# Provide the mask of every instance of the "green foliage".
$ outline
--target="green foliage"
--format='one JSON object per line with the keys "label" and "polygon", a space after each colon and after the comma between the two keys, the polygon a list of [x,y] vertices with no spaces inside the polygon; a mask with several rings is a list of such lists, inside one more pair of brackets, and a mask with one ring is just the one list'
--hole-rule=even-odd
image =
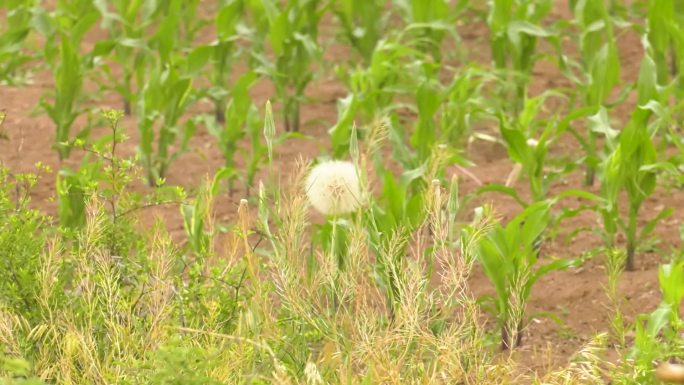
{"label": "green foliage", "polygon": [[585,105],[597,107],[603,105],[620,79],[620,65],[613,27],[614,21],[603,1],[597,1],[575,0],[572,8],[577,26],[581,31],[579,42],[581,57],[580,63],[582,75],[586,79],[580,80]]}
{"label": "green foliage", "polygon": [[[366,68],[359,68],[350,74],[348,80],[351,92],[348,96],[338,101],[338,120],[330,131],[334,157],[340,157],[348,152],[352,126],[358,119],[365,124],[358,129],[358,140],[368,136],[374,125],[381,121],[387,122],[395,158],[406,170],[425,166],[440,145],[453,150],[448,152],[448,162],[466,164],[458,150],[475,135],[472,126],[491,116],[491,108],[486,105],[483,90],[493,78],[478,68],[469,68],[457,74],[446,84],[440,79],[439,66],[427,63],[428,59],[425,54],[395,42],[381,42],[373,53],[370,65]],[[404,117],[407,108],[417,116],[408,123]],[[411,98],[411,103],[399,102],[405,98]]]}
{"label": "green foliage", "polygon": [[1,168],[0,173],[0,237],[0,252],[3,256],[0,266],[0,270],[5,278],[0,283],[0,300],[4,308],[8,309],[32,320],[39,317],[40,310],[36,299],[40,278],[39,274],[40,260],[39,256],[45,246],[45,237],[42,229],[49,221],[38,211],[29,207],[30,202],[29,195],[37,180],[35,176],[29,174],[11,175],[6,168]]}
{"label": "green foliage", "polygon": [[56,185],[60,230],[68,235],[76,234],[87,222],[89,208],[94,202],[101,201],[106,202],[108,213],[104,228],[104,242],[112,253],[125,254],[137,237],[130,214],[144,208],[181,200],[184,196],[182,189],[165,187],[156,189],[154,193],[143,197],[130,191],[130,186],[137,178],[139,172],[134,158],[123,158],[117,152],[117,147],[128,139],[119,124],[124,111],[106,110],[100,114],[110,132],[91,144],[87,144],[81,141],[74,143],[75,147],[84,151],[85,155],[78,169],[74,170],[64,166],[59,172]]}
{"label": "green foliage", "polygon": [[220,180],[226,175],[225,169],[215,175],[213,182],[210,185],[208,182],[202,185],[194,201],[180,206],[184,227],[188,240],[188,244],[190,251],[202,261],[211,255],[211,240],[213,235],[210,229],[206,227],[211,225],[211,211],[213,198],[217,194]]}
{"label": "green foliage", "polygon": [[225,383],[212,376],[212,372],[221,367],[220,352],[216,349],[208,349],[198,346],[194,346],[180,339],[176,341],[171,341],[167,346],[163,346],[148,354],[149,361],[142,364],[135,372],[134,379],[122,383],[126,384],[136,384],[142,382],[152,385],[220,385]]}
{"label": "green foliage", "polygon": [[634,345],[629,356],[635,363],[636,380],[642,383],[651,383],[652,363],[658,360],[666,361],[670,358],[680,356],[682,352],[682,340],[679,332],[683,326],[680,314],[680,308],[684,295],[683,285],[684,281],[684,262],[661,265],[659,269],[659,283],[662,296],[662,303],[649,315],[643,315],[636,321],[636,331]]}
{"label": "green foliage", "polygon": [[[476,71],[467,71],[455,76],[451,83],[445,87],[439,80],[437,69],[427,69],[420,79],[413,95],[417,111],[417,117],[415,125],[409,138],[409,143],[414,154],[410,154],[411,150],[397,151],[397,158],[405,168],[412,168],[425,163],[436,150],[436,146],[445,146],[449,148],[461,148],[474,134],[471,126],[488,115],[488,111],[481,98],[481,89],[484,85],[484,76]],[[465,160],[460,157],[456,150],[451,152],[447,162],[465,164]],[[396,148],[406,144],[394,142]],[[398,120],[396,120],[392,128],[398,128]],[[402,133],[402,137],[409,136]]]}
{"label": "green foliage", "polygon": [[[380,41],[372,54],[368,67],[358,67],[349,74],[348,80],[350,93],[347,97],[337,100],[338,119],[335,125],[329,130],[333,157],[341,157],[348,153],[352,126],[356,118],[367,124],[371,124],[388,115],[394,107],[394,101],[400,95],[409,92],[407,84],[411,83],[414,78],[413,73],[413,68],[405,64],[408,57],[412,54],[412,50],[394,41]],[[360,129],[358,134],[362,135]]]}
{"label": "green foliage", "polygon": [[90,157],[86,156],[82,162],[81,167],[77,170],[73,170],[69,168],[64,168],[58,173],[56,184],[56,190],[58,198],[58,215],[61,225],[70,229],[81,227],[85,224],[87,202],[88,202],[92,194],[96,191],[98,182],[101,178],[100,170],[103,165],[98,161],[92,161]]}
{"label": "green foliage", "polygon": [[31,368],[31,364],[27,361],[20,358],[4,357],[0,357],[0,361],[2,364],[1,370],[8,376],[4,378],[0,378],[0,385],[45,385],[45,383],[38,378],[30,376]]}
{"label": "green foliage", "polygon": [[667,138],[675,147],[677,151],[673,156],[668,159],[668,162],[663,164],[664,168],[675,178],[675,183],[681,186],[684,185],[684,138],[673,126],[667,134]]}

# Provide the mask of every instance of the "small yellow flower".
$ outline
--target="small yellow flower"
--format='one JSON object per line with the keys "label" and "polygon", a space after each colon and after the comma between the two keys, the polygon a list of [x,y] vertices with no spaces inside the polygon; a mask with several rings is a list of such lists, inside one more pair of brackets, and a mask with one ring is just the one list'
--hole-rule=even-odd
{"label": "small yellow flower", "polygon": [[309,202],[314,208],[323,214],[328,215],[335,215],[347,213],[354,211],[359,205],[361,197],[361,190],[358,172],[353,163],[344,161],[328,161],[319,164],[311,170],[306,180],[306,191]]}

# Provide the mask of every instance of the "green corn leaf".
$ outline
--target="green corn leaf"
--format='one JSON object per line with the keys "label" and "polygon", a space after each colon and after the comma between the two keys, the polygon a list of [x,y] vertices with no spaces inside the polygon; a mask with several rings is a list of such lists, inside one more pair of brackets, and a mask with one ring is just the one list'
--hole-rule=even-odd
{"label": "green corn leaf", "polygon": [[677,264],[669,264],[661,265],[659,269],[659,282],[663,297],[663,301],[672,309],[678,309],[684,297],[684,261]]}
{"label": "green corn leaf", "polygon": [[661,210],[654,218],[646,222],[640,231],[639,238],[638,242],[641,243],[647,240],[647,239],[653,232],[658,224],[663,220],[669,217],[674,213],[674,209],[670,207],[666,207]]}
{"label": "green corn leaf", "polygon": [[482,187],[477,190],[476,194],[479,195],[490,192],[495,192],[502,193],[509,196],[515,200],[519,204],[523,207],[528,206],[528,203],[519,196],[518,191],[514,188],[505,186],[500,184],[495,184],[491,183]]}
{"label": "green corn leaf", "polygon": [[230,0],[223,5],[219,11],[215,19],[216,30],[220,41],[226,41],[232,39],[236,34],[238,25],[242,20],[244,16],[243,3],[241,0]]}
{"label": "green corn leaf", "polygon": [[659,307],[649,316],[645,330],[646,334],[652,338],[655,338],[660,332],[664,328],[668,325],[670,317],[671,317],[672,309],[670,305],[666,303],[661,303]]}
{"label": "green corn leaf", "polygon": [[84,14],[86,15],[81,15],[75,25],[69,30],[69,34],[73,42],[80,42],[83,40],[83,36],[89,31],[100,18],[100,13],[94,10]]}
{"label": "green corn leaf", "polygon": [[645,55],[641,63],[638,81],[637,80],[638,103],[640,105],[645,105],[652,100],[658,100],[657,77],[656,65],[653,59],[649,55]]}
{"label": "green corn leaf", "polygon": [[550,262],[546,263],[537,269],[532,275],[526,285],[526,289],[524,292],[524,297],[529,297],[533,285],[542,277],[552,272],[565,270],[572,267],[577,267],[581,264],[581,260],[575,259],[564,258],[562,259],[556,259]]}
{"label": "green corn leaf", "polygon": [[216,48],[211,46],[206,45],[202,45],[195,48],[188,54],[187,61],[187,75],[191,76],[195,76],[201,73],[209,62],[212,57]]}

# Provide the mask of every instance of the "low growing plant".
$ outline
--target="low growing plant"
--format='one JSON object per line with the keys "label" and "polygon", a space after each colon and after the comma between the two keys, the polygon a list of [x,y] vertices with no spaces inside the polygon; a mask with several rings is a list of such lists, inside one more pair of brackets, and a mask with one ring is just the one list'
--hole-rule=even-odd
{"label": "low growing plant", "polygon": [[30,194],[37,181],[37,177],[32,174],[11,174],[6,168],[1,167],[0,175],[0,251],[4,257],[0,263],[0,270],[5,278],[0,284],[0,301],[4,308],[22,315],[27,319],[34,320],[39,317],[40,310],[36,299],[40,278],[39,271],[40,261],[36,256],[41,253],[45,243],[45,234],[41,229],[48,225],[48,219],[37,210],[30,208]]}
{"label": "low growing plant", "polygon": [[661,303],[653,312],[639,316],[636,320],[634,345],[628,356],[634,363],[634,367],[630,368],[635,380],[645,384],[655,384],[653,362],[667,362],[672,359],[681,357],[682,352],[682,339],[679,332],[684,325],[681,318],[680,311],[681,304],[684,297],[684,290],[682,284],[684,280],[684,262],[660,265],[658,278],[662,299]]}

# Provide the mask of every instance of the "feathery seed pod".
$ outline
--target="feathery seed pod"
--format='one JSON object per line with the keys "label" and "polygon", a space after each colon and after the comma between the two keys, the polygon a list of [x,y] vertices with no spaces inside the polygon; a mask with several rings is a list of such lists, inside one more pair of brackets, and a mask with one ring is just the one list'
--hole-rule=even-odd
{"label": "feathery seed pod", "polygon": [[353,211],[359,206],[361,198],[361,188],[357,169],[352,162],[334,160],[320,163],[311,170],[306,180],[306,194],[311,205],[318,211],[326,215],[335,215],[348,213]]}

